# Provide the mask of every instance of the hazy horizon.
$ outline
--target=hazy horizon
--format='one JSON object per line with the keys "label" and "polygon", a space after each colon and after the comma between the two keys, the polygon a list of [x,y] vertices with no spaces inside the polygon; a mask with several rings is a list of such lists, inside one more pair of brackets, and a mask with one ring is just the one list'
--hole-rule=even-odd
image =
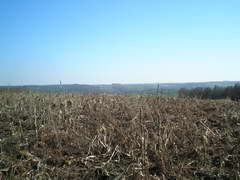
{"label": "hazy horizon", "polygon": [[[213,83],[234,82],[239,83],[240,81],[240,80],[231,81],[227,80],[223,80],[223,81],[196,81],[189,82],[191,81],[183,82],[150,82],[134,83],[114,83],[116,82],[110,83],[99,84],[97,83],[94,84],[88,83],[83,84],[79,83],[67,83],[61,82],[61,85],[94,85],[111,85],[115,84],[130,85],[138,85],[150,84],[148,85],[155,84],[173,84],[190,84],[194,83],[198,84],[205,83]],[[0,83],[0,86],[18,86],[45,86],[58,85],[60,84],[60,80],[58,83],[39,84],[11,84],[1,85]]]}
{"label": "hazy horizon", "polygon": [[0,85],[35,85],[58,84],[60,80],[65,84],[105,84],[120,83],[124,84],[155,83],[176,83],[220,81],[239,81],[240,53],[240,13],[239,9],[240,1],[234,0],[193,1],[187,0],[178,1],[140,0],[123,0],[119,1],[107,0],[72,0],[66,1],[48,0],[36,1],[24,0],[20,1],[14,0],[9,1],[3,0],[0,4],[0,36],[1,40],[0,47]]}

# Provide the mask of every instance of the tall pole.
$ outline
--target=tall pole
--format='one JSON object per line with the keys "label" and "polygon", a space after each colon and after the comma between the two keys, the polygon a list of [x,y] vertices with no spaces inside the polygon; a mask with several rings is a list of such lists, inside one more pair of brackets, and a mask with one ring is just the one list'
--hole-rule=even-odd
{"label": "tall pole", "polygon": [[157,97],[159,93],[159,84],[158,82],[157,89]]}

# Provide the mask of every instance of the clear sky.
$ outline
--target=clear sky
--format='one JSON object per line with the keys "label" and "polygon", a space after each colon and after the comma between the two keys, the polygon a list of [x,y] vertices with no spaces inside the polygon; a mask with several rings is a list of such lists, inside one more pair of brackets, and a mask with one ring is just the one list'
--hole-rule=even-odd
{"label": "clear sky", "polygon": [[0,0],[0,85],[57,84],[61,79],[63,83],[95,84],[116,83],[137,83],[207,81],[224,80],[240,80],[240,0],[235,0]]}

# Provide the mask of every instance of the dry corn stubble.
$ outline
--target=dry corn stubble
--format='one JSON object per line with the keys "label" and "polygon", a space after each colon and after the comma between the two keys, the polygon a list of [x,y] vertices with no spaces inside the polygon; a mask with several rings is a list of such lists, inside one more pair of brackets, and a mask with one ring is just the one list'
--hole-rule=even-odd
{"label": "dry corn stubble", "polygon": [[[29,94],[9,93],[0,95],[0,125],[1,149],[0,171],[2,176],[9,177],[57,179],[158,179],[183,179],[220,178],[235,179],[239,178],[240,160],[240,135],[240,103],[222,100],[218,101],[170,98],[114,95],[83,95],[61,94]],[[8,171],[1,171],[7,167]]]}

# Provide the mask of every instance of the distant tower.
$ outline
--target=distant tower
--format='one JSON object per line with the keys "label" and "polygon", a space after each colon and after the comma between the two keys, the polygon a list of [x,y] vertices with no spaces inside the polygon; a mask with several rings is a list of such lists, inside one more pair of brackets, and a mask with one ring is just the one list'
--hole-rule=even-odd
{"label": "distant tower", "polygon": [[156,91],[158,97],[159,94],[159,89],[160,87],[158,82],[157,89],[157,93]]}
{"label": "distant tower", "polygon": [[63,84],[62,83],[61,79],[60,82],[60,92],[67,93],[65,92],[66,90]]}
{"label": "distant tower", "polygon": [[63,89],[62,82],[60,79],[60,86],[59,84],[60,93]]}

